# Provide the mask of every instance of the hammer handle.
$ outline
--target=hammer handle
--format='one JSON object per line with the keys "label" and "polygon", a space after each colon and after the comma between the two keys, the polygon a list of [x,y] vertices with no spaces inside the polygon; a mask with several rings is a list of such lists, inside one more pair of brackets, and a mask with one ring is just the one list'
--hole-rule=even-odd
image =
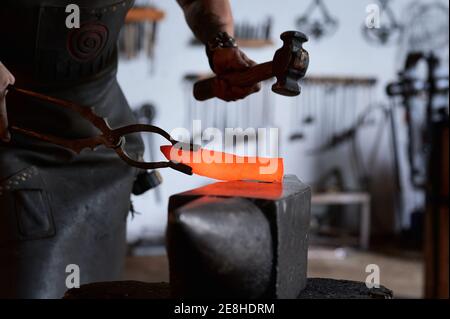
{"label": "hammer handle", "polygon": [[237,72],[225,75],[219,78],[215,77],[199,81],[194,84],[194,97],[200,101],[204,101],[216,97],[215,92],[216,92],[217,80],[224,80],[234,86],[241,86],[241,87],[254,85],[262,81],[269,79],[273,76],[272,61],[256,65],[243,72]]}

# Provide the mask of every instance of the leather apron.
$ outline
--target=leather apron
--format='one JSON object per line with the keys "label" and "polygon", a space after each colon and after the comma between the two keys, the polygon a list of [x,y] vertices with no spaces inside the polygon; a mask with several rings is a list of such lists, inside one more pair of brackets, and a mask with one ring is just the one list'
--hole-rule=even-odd
{"label": "leather apron", "polygon": [[[126,219],[129,211],[131,189],[138,171],[122,162],[113,151],[101,147],[94,151],[85,150],[80,154],[12,132],[12,142],[0,144],[0,297],[19,298],[61,298],[67,289],[66,280],[70,274],[68,265],[78,265],[81,284],[85,283],[120,279],[126,248]],[[136,122],[116,79],[117,59],[117,38],[127,12],[133,4],[133,0],[1,0],[0,5],[0,60],[15,75],[17,87],[29,89],[91,107],[100,115],[106,118],[113,128]],[[89,123],[70,111],[10,92],[7,97],[8,117],[11,124],[67,138],[88,137],[98,133]],[[78,4],[81,10],[81,28],[68,30],[65,23],[68,15],[65,11],[67,4]],[[143,153],[143,145],[139,137],[127,142],[135,156]]]}

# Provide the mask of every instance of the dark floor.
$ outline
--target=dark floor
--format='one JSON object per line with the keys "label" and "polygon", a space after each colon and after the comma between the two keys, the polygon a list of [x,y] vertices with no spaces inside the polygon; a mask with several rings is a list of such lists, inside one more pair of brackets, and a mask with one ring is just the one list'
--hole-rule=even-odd
{"label": "dark floor", "polygon": [[[365,271],[367,265],[372,264],[378,265],[380,269],[380,276],[381,284],[394,291],[394,296],[398,298],[421,298],[423,295],[423,265],[420,259],[414,255],[402,254],[402,257],[395,257],[391,255],[369,252],[363,252],[352,249],[316,247],[309,248],[308,277],[314,277],[365,281],[366,276],[368,275]],[[127,258],[124,276],[123,280],[135,280],[147,282],[168,282],[169,280],[167,256],[159,254],[154,256],[139,256]]]}

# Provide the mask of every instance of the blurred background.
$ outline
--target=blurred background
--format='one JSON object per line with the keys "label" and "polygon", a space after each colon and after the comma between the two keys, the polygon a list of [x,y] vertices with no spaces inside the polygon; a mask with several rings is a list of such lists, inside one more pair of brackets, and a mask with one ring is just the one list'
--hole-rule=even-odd
{"label": "blurred background", "polygon": [[[444,0],[371,0],[320,1],[312,0],[231,0],[235,20],[237,41],[249,57],[259,63],[271,60],[275,51],[282,45],[279,35],[286,30],[298,30],[307,34],[311,40],[304,45],[310,54],[311,61],[307,76],[303,81],[301,97],[287,98],[270,92],[271,83],[264,83],[261,92],[243,101],[226,104],[217,100],[198,102],[192,98],[192,86],[195,80],[210,73],[204,47],[196,43],[175,0],[137,1],[136,6],[154,10],[147,20],[130,20],[122,31],[118,80],[129,102],[142,121],[150,122],[168,131],[182,127],[192,131],[192,120],[202,120],[202,130],[208,127],[279,128],[279,155],[285,159],[285,174],[294,174],[313,188],[311,234],[308,277],[324,277],[364,281],[367,275],[364,268],[371,263],[380,266],[382,284],[392,289],[397,296],[415,298],[448,295],[448,268],[445,274],[438,265],[448,265],[448,187],[447,192],[447,212],[442,214],[439,224],[444,225],[443,229],[432,228],[435,236],[427,239],[426,225],[437,228],[435,219],[427,224],[427,207],[435,205],[427,201],[431,174],[427,163],[432,162],[444,170],[436,172],[436,176],[448,176],[448,161],[441,161],[446,152],[433,152],[438,137],[431,136],[430,129],[434,123],[447,123],[447,132],[437,136],[448,139],[448,2]],[[206,178],[187,176],[172,170],[160,170],[164,182],[159,187],[133,199],[134,214],[130,215],[128,226],[129,256],[124,278],[146,281],[168,281],[164,244],[168,200],[171,195],[214,182]],[[162,159],[159,149],[160,139],[146,139],[149,158]],[[447,254],[442,255],[438,250],[446,247]],[[447,279],[447,288],[438,288]],[[379,26],[376,14],[379,8]]]}

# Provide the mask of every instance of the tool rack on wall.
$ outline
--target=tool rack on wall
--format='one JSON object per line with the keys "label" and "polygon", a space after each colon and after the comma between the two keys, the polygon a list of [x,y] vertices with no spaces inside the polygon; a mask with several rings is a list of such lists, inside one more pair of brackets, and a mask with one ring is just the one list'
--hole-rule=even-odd
{"label": "tool rack on wall", "polygon": [[[247,22],[236,22],[234,30],[234,36],[239,47],[244,48],[263,48],[273,46],[274,43],[272,39],[272,20],[269,16],[264,22],[260,23],[254,23],[254,24]],[[189,44],[196,46],[201,44],[199,40],[194,37]]]}
{"label": "tool rack on wall", "polygon": [[119,36],[119,51],[121,59],[130,60],[136,58],[143,51],[152,63],[155,56],[155,49],[157,38],[158,25],[165,17],[165,12],[152,6],[135,6],[128,13],[125,20],[125,24]]}
{"label": "tool rack on wall", "polygon": [[[302,95],[292,100],[290,112],[290,129],[289,140],[291,144],[303,144],[305,155],[323,159],[332,158],[336,154],[349,151],[348,157],[350,161],[355,181],[361,189],[365,189],[370,171],[379,157],[380,142],[379,138],[387,129],[387,110],[384,105],[378,103],[374,100],[377,79],[372,77],[325,76],[309,76],[301,81]],[[373,131],[372,137],[366,137],[367,130]],[[370,157],[362,156],[368,152],[361,149],[369,149]],[[365,136],[364,143],[361,143],[361,136]]]}
{"label": "tool rack on wall", "polygon": [[292,100],[291,117],[291,131],[292,129],[291,141],[302,140],[308,136],[304,133],[299,133],[300,129],[305,130],[310,126],[322,126],[319,130],[321,134],[321,143],[326,144],[330,142],[334,135],[349,128],[357,122],[358,118],[365,109],[373,103],[374,90],[377,83],[376,79],[372,77],[319,76],[309,76],[301,80],[302,94],[296,98]]}
{"label": "tool rack on wall", "polygon": [[156,8],[152,7],[135,7],[130,10],[127,15],[126,18],[125,22],[128,23],[139,22],[148,21],[152,22],[156,21],[160,21],[164,19],[165,17],[165,12]]}
{"label": "tool rack on wall", "polygon": [[186,101],[185,114],[185,123],[186,127],[192,127],[193,121],[200,120],[203,129],[210,127],[216,128],[223,132],[228,128],[240,128],[244,129],[251,128],[266,128],[275,127],[273,122],[275,115],[274,95],[271,91],[272,81],[265,81],[261,83],[261,91],[242,100],[228,103],[216,98],[201,102],[196,100],[193,96],[192,92],[194,83],[198,81],[212,76],[212,74],[187,74],[184,79],[184,85]]}

